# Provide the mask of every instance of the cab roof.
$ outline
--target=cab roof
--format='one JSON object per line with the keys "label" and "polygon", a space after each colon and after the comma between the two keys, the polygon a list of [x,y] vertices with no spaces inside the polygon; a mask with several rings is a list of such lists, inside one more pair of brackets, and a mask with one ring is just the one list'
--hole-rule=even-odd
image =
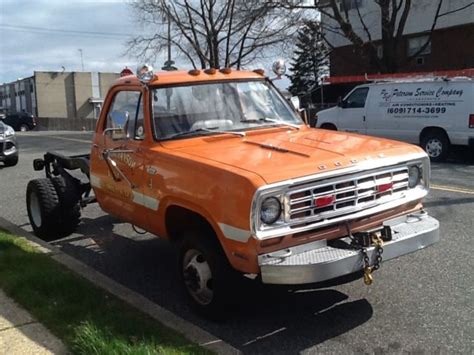
{"label": "cab roof", "polygon": [[[149,86],[157,86],[173,84],[213,81],[233,80],[246,79],[263,79],[265,76],[259,73],[251,71],[232,70],[227,74],[224,72],[216,69],[213,75],[207,70],[194,70],[195,74],[192,74],[193,71],[186,71],[182,70],[176,71],[165,71],[155,72],[155,77],[149,84]],[[136,75],[128,75],[117,79],[114,83],[114,85],[141,85]]]}

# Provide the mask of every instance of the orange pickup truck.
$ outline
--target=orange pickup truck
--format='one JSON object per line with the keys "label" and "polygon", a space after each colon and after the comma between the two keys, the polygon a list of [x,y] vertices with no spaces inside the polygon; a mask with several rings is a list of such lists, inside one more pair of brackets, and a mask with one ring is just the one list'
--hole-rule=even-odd
{"label": "orange pickup truck", "polygon": [[[206,316],[220,315],[231,298],[237,275],[243,275],[266,284],[303,284],[319,282],[362,271],[365,283],[371,284],[373,271],[379,268],[382,262],[423,248],[439,240],[439,223],[423,210],[422,201],[429,189],[430,163],[426,153],[417,146],[384,139],[308,127],[262,71],[236,71],[228,68],[154,73],[145,65],[137,76],[129,75],[118,79],[108,92],[97,126],[90,155],[66,156],[50,152],[34,162],[34,169],[46,171],[46,178],[31,180],[27,188],[27,206],[30,222],[36,234],[47,239],[56,238],[72,233],[80,220],[81,207],[97,201],[103,211],[178,245],[178,274],[191,305]],[[76,169],[88,177],[87,181],[77,178]]]}

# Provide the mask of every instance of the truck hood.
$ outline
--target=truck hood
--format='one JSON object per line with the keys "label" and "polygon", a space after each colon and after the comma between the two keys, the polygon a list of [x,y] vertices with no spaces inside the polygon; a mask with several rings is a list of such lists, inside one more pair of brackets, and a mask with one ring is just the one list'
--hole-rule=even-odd
{"label": "truck hood", "polygon": [[293,178],[305,176],[342,168],[363,162],[415,154],[422,152],[421,148],[408,144],[395,141],[361,135],[302,127],[300,131],[283,129],[248,132],[247,136],[242,138],[222,135],[163,143],[165,147],[193,156],[204,158],[209,160],[239,168],[257,174],[268,184]]}

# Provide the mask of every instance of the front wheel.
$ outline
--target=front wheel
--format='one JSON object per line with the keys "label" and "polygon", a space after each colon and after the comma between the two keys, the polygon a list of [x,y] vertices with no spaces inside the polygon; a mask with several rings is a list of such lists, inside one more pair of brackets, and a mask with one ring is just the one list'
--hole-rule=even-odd
{"label": "front wheel", "polygon": [[216,237],[209,235],[200,235],[197,233],[190,233],[184,237],[180,247],[178,262],[180,279],[181,279],[187,299],[193,309],[200,314],[208,318],[215,320],[219,320],[224,318],[232,301],[232,290],[235,285],[235,273],[232,269],[218,243],[209,239]]}
{"label": "front wheel", "polygon": [[9,167],[17,165],[19,158],[17,154],[16,156],[10,157],[7,158],[4,162],[5,166]]}
{"label": "front wheel", "polygon": [[449,148],[449,144],[450,146],[449,140],[445,134],[441,132],[428,132],[423,138],[421,143],[423,148],[427,153],[430,157],[431,161],[438,162],[446,160],[448,154]]}

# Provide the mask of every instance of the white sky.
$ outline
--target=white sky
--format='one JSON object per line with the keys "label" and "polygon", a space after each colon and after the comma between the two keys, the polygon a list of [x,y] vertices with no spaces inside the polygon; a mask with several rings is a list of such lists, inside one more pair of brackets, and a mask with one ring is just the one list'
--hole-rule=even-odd
{"label": "white sky", "polygon": [[[8,82],[33,75],[33,71],[62,71],[62,66],[67,71],[82,71],[80,49],[82,49],[85,71],[119,72],[126,66],[135,69],[138,60],[126,54],[126,41],[132,36],[142,30],[134,21],[129,3],[132,0],[101,0],[97,1],[81,0],[0,0],[0,83]],[[166,58],[164,52],[153,65],[158,69]],[[289,80],[283,80],[275,83],[280,87],[286,87]],[[271,62],[264,66],[269,76]]]}
{"label": "white sky", "polygon": [[134,24],[129,6],[126,1],[74,1],[42,0],[37,1],[17,0],[0,0],[0,83],[12,81],[20,77],[32,76],[33,72],[42,70],[61,71],[63,66],[69,71],[81,71],[81,58],[79,48],[83,50],[84,66],[85,71],[119,71],[127,65],[135,69],[137,60],[124,55],[126,48],[125,43],[129,36],[138,31]]}

